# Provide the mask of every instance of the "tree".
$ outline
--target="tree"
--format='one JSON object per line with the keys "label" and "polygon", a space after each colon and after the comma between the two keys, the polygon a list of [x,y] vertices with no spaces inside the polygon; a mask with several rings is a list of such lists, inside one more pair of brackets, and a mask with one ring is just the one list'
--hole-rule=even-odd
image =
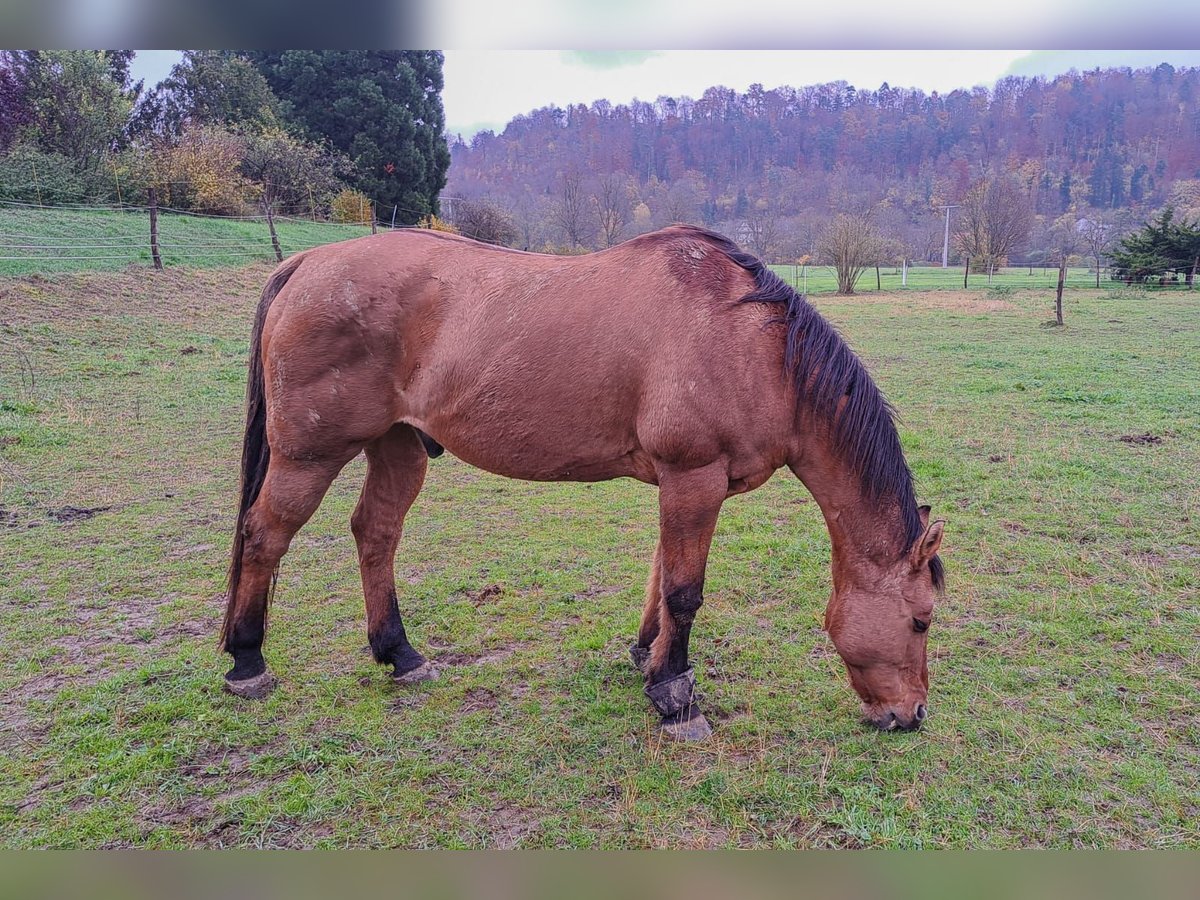
{"label": "tree", "polygon": [[980,181],[967,193],[959,213],[956,240],[961,251],[970,257],[974,270],[991,273],[1025,242],[1031,229],[1032,215],[1026,192],[1012,177],[1002,176]]}
{"label": "tree", "polygon": [[28,98],[25,80],[10,51],[0,51],[0,153],[6,152],[18,138],[24,128],[33,121],[33,110]]}
{"label": "tree", "polygon": [[277,128],[270,128],[260,134],[246,135],[239,171],[259,187],[261,201],[277,211],[288,212],[315,213],[317,208],[326,209],[343,186],[339,176],[349,171],[348,161],[318,145],[297,138]]}
{"label": "tree", "polygon": [[1082,243],[1094,263],[1096,275],[1096,287],[1100,288],[1100,275],[1102,264],[1107,257],[1118,233],[1118,216],[1112,211],[1091,210],[1077,224],[1077,230]]}
{"label": "tree", "polygon": [[438,51],[289,50],[285,51],[256,51],[249,55],[281,101],[285,118],[296,125],[308,139],[327,143],[347,156],[353,164],[352,184],[379,203],[379,215],[396,207],[397,221],[408,226],[438,209],[438,196],[444,186],[450,158],[444,135],[445,121],[441,96],[443,55]]}
{"label": "tree", "polygon": [[865,269],[876,262],[880,249],[880,239],[869,214],[839,214],[826,228],[818,240],[817,249],[821,259],[834,266],[837,276],[839,294],[853,294],[858,279]]}
{"label": "tree", "polygon": [[559,181],[558,194],[551,210],[551,217],[554,224],[568,243],[569,248],[573,250],[584,246],[592,231],[589,219],[588,199],[585,193],[582,174],[577,168],[571,168],[561,174]]}
{"label": "tree", "polygon": [[1188,287],[1194,286],[1196,270],[1200,265],[1200,220],[1193,221],[1177,218],[1175,209],[1168,205],[1155,217],[1145,223],[1141,229],[1125,236],[1110,254],[1115,272],[1127,282],[1140,282],[1156,276],[1162,278],[1169,272],[1185,272]]}
{"label": "tree", "polygon": [[140,86],[128,84],[128,52],[53,50],[49,51],[22,51],[9,55],[15,63],[16,76],[24,85],[24,96],[30,112],[29,122],[23,132],[45,152],[59,153],[70,160],[83,179],[93,178],[113,152],[121,145],[129,115]]}
{"label": "tree", "polygon": [[752,253],[764,262],[775,257],[779,243],[779,216],[777,211],[768,201],[760,201],[745,220],[746,241]]}
{"label": "tree", "polygon": [[628,179],[620,175],[612,174],[599,177],[593,198],[605,246],[610,247],[619,242],[626,227],[632,219],[634,193]]}
{"label": "tree", "polygon": [[179,135],[188,124],[198,125],[211,124],[260,131],[278,124],[280,104],[263,75],[250,61],[233,51],[217,50],[188,50],[161,83],[143,97],[134,113],[131,130],[137,133]]}
{"label": "tree", "polygon": [[1078,251],[1083,243],[1078,225],[1073,214],[1067,213],[1055,221],[1046,231],[1047,250],[1048,258],[1058,265],[1058,276],[1056,292],[1056,325],[1064,326],[1063,305],[1062,301],[1066,274],[1069,258]]}
{"label": "tree", "polygon": [[453,224],[458,233],[476,240],[503,246],[510,246],[517,242],[520,235],[510,215],[494,202],[486,199],[477,201],[459,201],[455,203]]}

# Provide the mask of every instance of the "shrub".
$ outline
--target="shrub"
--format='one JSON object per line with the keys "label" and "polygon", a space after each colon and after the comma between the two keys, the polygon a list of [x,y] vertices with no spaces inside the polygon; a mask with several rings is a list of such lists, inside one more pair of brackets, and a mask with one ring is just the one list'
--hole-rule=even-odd
{"label": "shrub", "polygon": [[244,214],[247,199],[257,195],[256,187],[239,172],[246,150],[245,138],[218,126],[200,126],[186,129],[176,142],[160,143],[151,154],[153,182],[161,192],[160,203],[178,208],[225,214]]}
{"label": "shrub", "polygon": [[418,221],[418,227],[453,234],[460,234],[459,230],[454,225],[435,215],[429,214]]}
{"label": "shrub", "polygon": [[0,198],[49,205],[79,203],[88,198],[87,181],[69,158],[59,153],[43,151],[27,145],[17,145],[8,153],[0,157]]}
{"label": "shrub", "polygon": [[331,217],[336,222],[354,224],[370,225],[372,212],[370,200],[361,192],[350,189],[344,189],[335,196],[331,203]]}

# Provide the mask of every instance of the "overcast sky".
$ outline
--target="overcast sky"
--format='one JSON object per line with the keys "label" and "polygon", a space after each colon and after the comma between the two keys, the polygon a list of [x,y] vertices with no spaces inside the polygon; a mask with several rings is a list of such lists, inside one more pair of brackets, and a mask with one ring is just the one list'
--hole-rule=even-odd
{"label": "overcast sky", "polygon": [[[512,117],[549,104],[589,103],[601,97],[620,104],[635,98],[651,101],[661,95],[699,97],[707,87],[719,84],[742,91],[755,82],[768,88],[844,80],[860,88],[876,89],[885,81],[894,87],[912,87],[943,92],[956,88],[992,84],[1005,74],[1054,75],[1075,68],[1152,65],[1165,61],[1178,65],[1200,65],[1200,51],[1048,50],[751,50],[587,51],[533,50],[447,50],[446,55],[444,101],[449,132],[469,136],[486,127],[500,131]],[[179,58],[179,51],[139,51],[133,66],[135,77],[145,78],[148,88],[159,81]]]}

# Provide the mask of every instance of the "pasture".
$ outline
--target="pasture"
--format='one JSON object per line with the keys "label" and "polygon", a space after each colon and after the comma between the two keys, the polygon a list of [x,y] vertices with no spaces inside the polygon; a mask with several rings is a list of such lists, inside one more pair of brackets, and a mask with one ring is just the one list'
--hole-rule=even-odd
{"label": "pasture", "polygon": [[[128,266],[152,267],[148,213],[141,210],[126,211],[59,208],[47,209],[0,205],[0,276],[97,271],[120,271]],[[164,266],[198,268],[241,266],[256,260],[275,260],[267,225],[262,220],[207,217],[160,211],[158,220],[160,251]],[[275,225],[284,255],[319,244],[370,234],[368,227],[276,217]]]}
{"label": "pasture", "polygon": [[370,659],[349,516],[365,471],[360,458],[347,468],[283,562],[265,652],[282,685],[261,704],[222,693],[227,659],[215,650],[236,489],[247,342],[254,305],[270,267],[178,268],[0,279],[0,823],[4,846],[478,846],[1195,847],[1200,845],[1200,485],[1200,322],[1194,294],[1071,290],[1064,328],[1046,328],[1054,303],[1048,286],[872,294],[815,300],[861,354],[902,415],[902,439],[923,500],[949,521],[944,555],[950,589],[930,628],[931,717],[918,734],[880,734],[858,720],[858,702],[820,625],[828,588],[828,540],[816,504],[787,472],[724,507],[692,644],[700,692],[717,733],[704,745],[662,744],[628,656],[656,531],[654,490],[639,484],[547,485],[502,480],[442,456],[411,512],[397,562],[401,609],[414,642],[442,668],[442,680],[399,690]]}

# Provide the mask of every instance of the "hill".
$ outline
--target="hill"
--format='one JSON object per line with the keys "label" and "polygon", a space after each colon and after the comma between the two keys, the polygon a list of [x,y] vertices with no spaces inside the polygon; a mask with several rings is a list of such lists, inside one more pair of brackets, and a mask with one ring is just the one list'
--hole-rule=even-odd
{"label": "hill", "polygon": [[933,207],[960,202],[972,184],[985,176],[1007,172],[1020,182],[1036,214],[1049,222],[1069,209],[1123,210],[1136,217],[1171,200],[1200,205],[1200,69],[1162,65],[1154,69],[1075,72],[1052,79],[1008,77],[993,86],[941,94],[889,87],[863,91],[843,82],[768,90],[757,84],[744,93],[713,86],[698,99],[663,97],[619,106],[600,99],[588,106],[547,107],[513,119],[500,135],[487,131],[453,145],[447,195],[468,199],[490,198],[514,218],[524,245],[603,244],[615,219],[623,236],[676,220],[703,222],[733,235],[779,263],[812,251],[816,234],[834,211],[875,209],[878,221],[912,259],[940,259],[942,222]]}

